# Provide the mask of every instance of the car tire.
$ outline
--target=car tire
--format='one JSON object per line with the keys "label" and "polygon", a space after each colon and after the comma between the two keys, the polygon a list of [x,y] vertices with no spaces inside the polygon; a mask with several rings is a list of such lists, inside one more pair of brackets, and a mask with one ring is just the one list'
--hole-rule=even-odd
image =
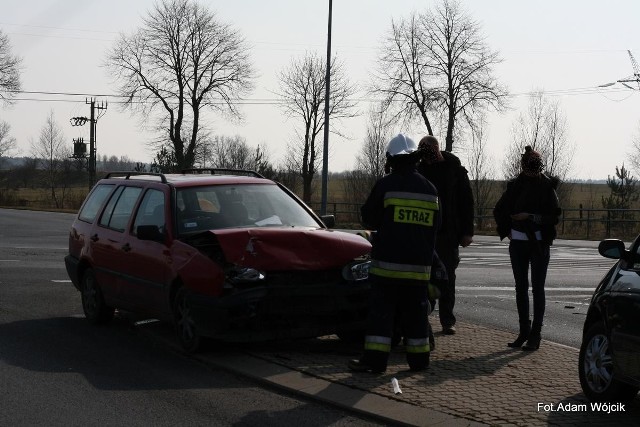
{"label": "car tire", "polygon": [[86,319],[93,324],[103,324],[107,323],[113,319],[115,309],[107,305],[104,300],[103,294],[97,281],[93,270],[89,268],[90,269],[85,270],[82,277],[81,296],[83,309]]}
{"label": "car tire", "polygon": [[583,339],[579,355],[579,377],[581,386],[584,393],[591,401],[604,402],[619,402],[633,399],[639,389],[619,381],[615,377],[613,360],[611,354],[610,341],[602,321],[598,321],[589,327]]}
{"label": "car tire", "polygon": [[198,334],[191,306],[187,297],[188,293],[184,287],[180,287],[176,293],[173,303],[173,309],[174,321],[178,339],[183,349],[188,353],[196,353],[200,348],[202,339]]}

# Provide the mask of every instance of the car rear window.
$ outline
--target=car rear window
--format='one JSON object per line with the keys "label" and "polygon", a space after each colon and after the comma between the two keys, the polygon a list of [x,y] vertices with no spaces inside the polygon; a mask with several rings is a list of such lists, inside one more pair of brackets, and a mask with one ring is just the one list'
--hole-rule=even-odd
{"label": "car rear window", "polygon": [[110,184],[98,184],[91,192],[81,209],[77,217],[81,220],[92,223],[106,199],[113,189],[114,185]]}
{"label": "car rear window", "polygon": [[142,189],[138,187],[124,187],[123,191],[116,191],[109,201],[104,211],[100,220],[100,225],[122,232],[125,230]]}

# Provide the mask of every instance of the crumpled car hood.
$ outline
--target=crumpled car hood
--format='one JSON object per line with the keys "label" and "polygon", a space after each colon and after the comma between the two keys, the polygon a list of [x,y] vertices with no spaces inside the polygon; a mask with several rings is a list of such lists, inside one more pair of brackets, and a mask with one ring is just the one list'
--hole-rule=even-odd
{"label": "crumpled car hood", "polygon": [[229,229],[210,231],[217,239],[227,262],[268,271],[299,270],[320,270],[344,265],[354,259],[369,254],[371,249],[370,243],[364,238],[355,234],[323,229],[281,228],[250,228],[248,229]]}

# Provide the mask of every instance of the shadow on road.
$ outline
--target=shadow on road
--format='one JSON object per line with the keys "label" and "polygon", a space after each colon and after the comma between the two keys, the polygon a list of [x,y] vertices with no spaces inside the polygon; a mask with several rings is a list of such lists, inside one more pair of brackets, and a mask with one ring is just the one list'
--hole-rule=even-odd
{"label": "shadow on road", "polygon": [[[0,325],[0,359],[8,364],[32,371],[57,373],[82,374],[95,388],[107,390],[155,390],[185,388],[201,388],[220,387],[224,385],[215,380],[215,376],[201,376],[202,368],[192,363],[186,363],[188,359],[176,352],[167,351],[166,346],[159,346],[151,340],[145,339],[128,320],[117,317],[106,327],[98,327],[91,325],[83,318],[64,317],[18,321]],[[163,373],[168,371],[172,373],[170,379]]]}

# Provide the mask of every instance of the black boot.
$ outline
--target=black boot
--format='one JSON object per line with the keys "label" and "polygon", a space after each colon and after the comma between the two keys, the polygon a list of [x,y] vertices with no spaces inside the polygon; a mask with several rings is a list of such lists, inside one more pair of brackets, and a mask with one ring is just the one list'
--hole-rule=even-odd
{"label": "black boot", "polygon": [[522,348],[522,350],[529,351],[534,351],[538,349],[540,345],[541,337],[541,326],[534,325],[529,335],[528,339],[526,343]]}
{"label": "black boot", "polygon": [[514,342],[508,343],[508,347],[514,348],[521,347],[525,342],[529,338],[531,329],[531,324],[530,320],[525,322],[520,322],[520,331],[518,336]]}

